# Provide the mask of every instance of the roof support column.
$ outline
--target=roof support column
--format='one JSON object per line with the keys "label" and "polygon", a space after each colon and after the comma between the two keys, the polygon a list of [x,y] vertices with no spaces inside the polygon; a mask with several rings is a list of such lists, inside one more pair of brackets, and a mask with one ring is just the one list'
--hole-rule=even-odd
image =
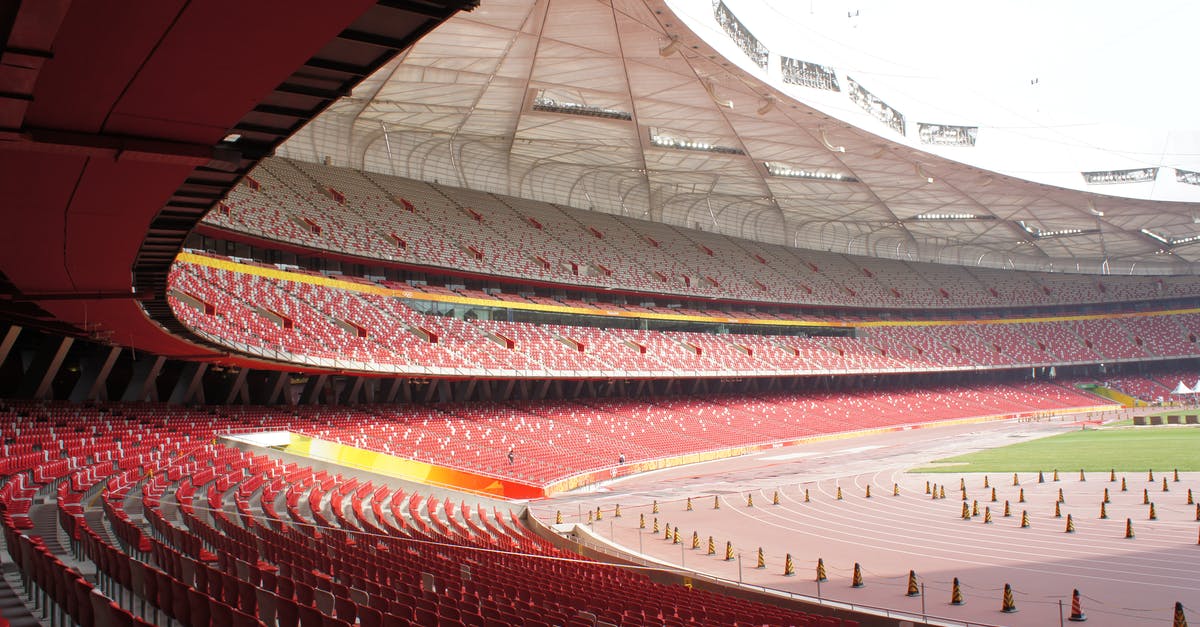
{"label": "roof support column", "polygon": [[52,383],[74,341],[73,337],[47,336],[38,350],[25,375],[20,396],[40,400],[48,400],[52,394]]}
{"label": "roof support column", "polygon": [[114,365],[122,350],[120,346],[113,346],[108,349],[107,354],[102,361],[98,359],[98,355],[88,355],[80,359],[81,376],[68,397],[73,402],[93,401],[107,401],[107,379]]}
{"label": "roof support column", "polygon": [[157,383],[158,376],[165,361],[165,357],[154,355],[143,355],[143,357],[135,361],[133,375],[120,400],[124,402],[143,401],[158,402]]}

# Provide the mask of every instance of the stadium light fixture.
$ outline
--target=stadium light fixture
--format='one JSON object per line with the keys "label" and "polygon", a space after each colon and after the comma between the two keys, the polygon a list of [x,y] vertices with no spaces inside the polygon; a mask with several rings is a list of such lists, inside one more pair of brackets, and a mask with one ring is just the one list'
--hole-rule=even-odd
{"label": "stadium light fixture", "polygon": [[996,216],[990,215],[984,215],[961,212],[936,212],[932,213],[923,213],[912,217],[911,220],[924,221],[952,221],[975,220],[994,220]]}
{"label": "stadium light fixture", "polygon": [[1154,181],[1157,177],[1158,169],[1157,167],[1085,172],[1081,173],[1087,185],[1110,184],[1122,184],[1146,182]]}
{"label": "stadium light fixture", "polygon": [[556,99],[546,96],[544,92],[540,92],[535,98],[531,107],[533,111],[556,113],[628,121],[632,120],[631,113],[625,111],[578,103]]}
{"label": "stadium light fixture", "polygon": [[1035,239],[1046,239],[1053,238],[1095,234],[1101,231],[1097,228],[1081,229],[1083,228],[1072,228],[1052,230],[1043,230],[1038,228],[1023,221],[1017,221],[1018,225]]}
{"label": "stadium light fixture", "polygon": [[812,180],[818,180],[842,182],[859,182],[854,177],[834,172],[824,172],[817,170],[809,170],[798,168],[794,168],[786,164],[775,162],[763,162],[763,165],[771,176]]}
{"label": "stadium light fixture", "polygon": [[711,143],[673,136],[657,128],[651,127],[649,131],[650,140],[652,145],[665,148],[726,154],[745,155],[744,150],[734,147],[716,145]]}

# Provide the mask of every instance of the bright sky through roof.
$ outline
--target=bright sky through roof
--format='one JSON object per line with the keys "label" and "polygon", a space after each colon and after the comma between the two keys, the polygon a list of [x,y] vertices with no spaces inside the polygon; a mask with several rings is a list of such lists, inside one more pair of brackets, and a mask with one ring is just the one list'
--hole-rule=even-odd
{"label": "bright sky through roof", "polygon": [[[867,116],[844,96],[783,84],[777,76],[767,76],[769,82],[797,99],[878,134],[956,160],[1045,183],[1115,195],[1164,200],[1200,200],[1200,187],[1175,183],[1173,169],[1160,172],[1157,183],[1085,186],[1079,171],[1154,167],[1200,170],[1200,124],[1196,123],[1200,84],[1192,75],[1196,23],[1200,25],[1200,2],[1179,0],[1142,2],[1017,0],[984,3],[943,0],[900,2],[885,0],[724,0],[727,7],[774,54],[832,66],[844,84],[847,75],[906,117],[909,127],[907,142]],[[916,122],[980,126],[976,148],[932,147],[918,142]],[[707,42],[726,36],[712,25],[712,0],[670,0],[671,4]],[[744,68],[754,68],[736,48],[713,46]],[[707,13],[707,27],[692,22]]]}

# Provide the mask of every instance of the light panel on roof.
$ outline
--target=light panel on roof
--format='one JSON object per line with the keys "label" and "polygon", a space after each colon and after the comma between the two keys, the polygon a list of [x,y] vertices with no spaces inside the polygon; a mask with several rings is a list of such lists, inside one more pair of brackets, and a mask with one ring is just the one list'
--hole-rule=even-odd
{"label": "light panel on roof", "polygon": [[1132,169],[1085,172],[1081,173],[1086,183],[1090,185],[1101,184],[1119,184],[1147,182],[1157,179],[1158,167]]}

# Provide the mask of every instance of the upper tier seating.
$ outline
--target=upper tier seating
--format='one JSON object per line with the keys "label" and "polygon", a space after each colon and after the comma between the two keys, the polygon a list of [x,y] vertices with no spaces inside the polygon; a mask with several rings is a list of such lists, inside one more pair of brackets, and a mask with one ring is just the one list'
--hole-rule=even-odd
{"label": "upper tier seating", "polygon": [[1096,276],[999,270],[858,257],[754,242],[702,231],[528,200],[277,158],[267,158],[204,220],[204,224],[320,249],[402,263],[549,282],[665,294],[725,298],[756,302],[892,308],[950,309],[1134,301],[1200,295],[1200,277]]}

